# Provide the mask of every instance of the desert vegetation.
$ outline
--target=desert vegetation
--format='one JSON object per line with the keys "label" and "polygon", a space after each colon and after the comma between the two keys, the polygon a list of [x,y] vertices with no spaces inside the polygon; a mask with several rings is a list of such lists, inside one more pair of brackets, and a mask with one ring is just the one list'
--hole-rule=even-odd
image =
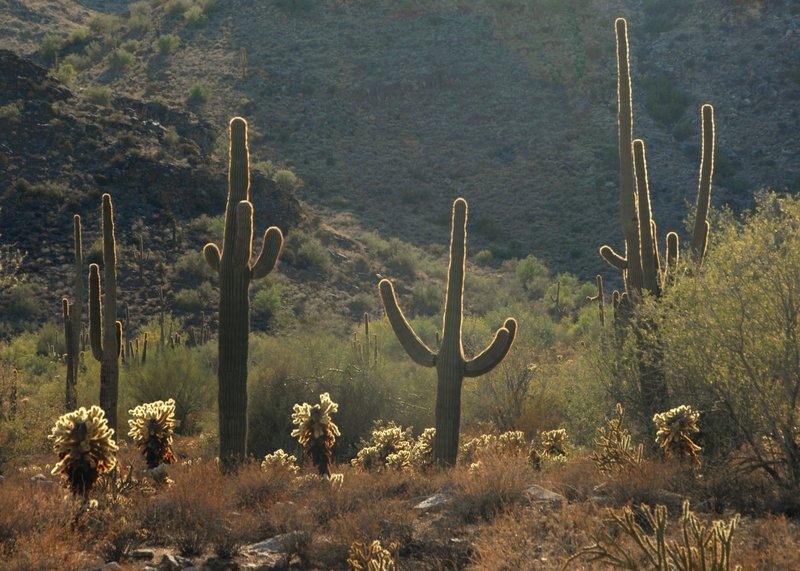
{"label": "desert vegetation", "polygon": [[[129,216],[109,192],[92,192],[96,217],[69,213],[71,250],[62,265],[68,294],[50,319],[40,320],[36,277],[14,243],[0,246],[2,301],[0,356],[0,568],[13,570],[62,569],[583,569],[680,570],[793,569],[800,549],[800,290],[800,198],[766,189],[754,194],[754,208],[740,212],[712,205],[717,124],[713,105],[701,105],[695,127],[697,146],[697,193],[684,226],[664,234],[662,255],[645,149],[633,118],[637,90],[626,19],[615,21],[621,249],[595,242],[614,274],[585,281],[526,252],[468,251],[468,237],[498,235],[498,222],[459,196],[441,213],[440,242],[426,248],[361,227],[344,234],[314,213],[285,230],[276,222],[253,234],[273,205],[255,190],[269,184],[279,199],[294,200],[305,184],[290,168],[250,158],[254,129],[243,117],[230,118],[226,140],[227,186],[224,215],[201,214],[160,242],[144,238],[166,228],[139,222],[129,237],[118,229]],[[187,49],[182,38],[207,28],[219,7],[211,0],[134,2],[127,15],[99,18],[67,37],[46,35],[39,50],[57,80],[69,84],[86,58],[101,56],[110,74],[134,73],[144,50],[158,51],[160,65]],[[673,126],[684,117],[685,97],[661,84],[644,88],[654,121]],[[158,276],[158,302],[131,310],[123,284],[144,284]],[[533,71],[559,81],[580,81],[586,73],[582,50],[576,50],[566,77],[543,59]],[[646,2],[650,33],[671,29],[675,15],[665,2]],[[184,100],[196,110],[214,105],[218,95],[196,82]],[[286,18],[309,17],[313,2],[274,2]],[[48,186],[17,185],[25,201],[42,200]],[[3,125],[22,122],[22,106],[0,107]],[[426,206],[426,193],[407,192],[397,208]],[[188,137],[162,127],[164,144],[174,152]],[[108,87],[84,94],[94,105],[113,105]],[[527,9],[509,1],[493,14],[499,19]],[[345,279],[347,273],[366,275],[364,290]],[[559,7],[558,25],[578,21]],[[247,77],[247,50],[240,52],[241,76]],[[413,4],[402,3],[400,14],[414,14]],[[170,279],[182,287],[167,294]],[[66,51],[77,57],[57,63]]]}

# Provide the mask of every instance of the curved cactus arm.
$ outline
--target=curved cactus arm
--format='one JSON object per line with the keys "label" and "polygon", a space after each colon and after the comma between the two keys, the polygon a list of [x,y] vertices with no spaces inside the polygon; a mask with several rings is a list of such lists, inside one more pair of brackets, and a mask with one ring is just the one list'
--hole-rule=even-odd
{"label": "curved cactus arm", "polygon": [[220,260],[221,256],[220,251],[217,245],[213,243],[208,243],[203,249],[203,255],[205,260],[211,269],[215,271],[215,272],[219,272],[219,268]]}
{"label": "curved cactus arm", "polygon": [[673,279],[677,272],[679,261],[679,238],[678,234],[674,232],[669,232],[666,237],[666,249],[665,278],[672,275]]}
{"label": "curved cactus arm", "polygon": [[626,258],[617,253],[608,245],[603,245],[599,250],[600,256],[611,266],[621,271],[625,271],[628,267],[628,262]]}
{"label": "curved cactus arm", "polygon": [[123,347],[123,342],[122,344],[123,336],[123,325],[120,320],[115,321],[116,337],[116,355],[118,359],[121,356]]}
{"label": "curved cactus arm", "polygon": [[92,353],[95,359],[102,360],[102,321],[100,297],[101,295],[99,266],[96,264],[90,264],[89,271],[89,328]]}
{"label": "curved cactus arm", "polygon": [[640,260],[642,268],[642,284],[645,289],[654,294],[658,295],[658,267],[655,261],[655,247],[656,237],[653,233],[652,216],[646,158],[646,149],[644,141],[636,138],[633,143],[635,181],[638,200]]}
{"label": "curved cactus arm", "polygon": [[500,363],[506,355],[510,349],[515,337],[517,327],[517,323],[515,319],[509,318],[505,322],[502,328],[498,329],[493,340],[486,349],[472,359],[465,362],[465,377],[476,377],[487,373]]}
{"label": "curved cactus arm", "polygon": [[410,357],[418,364],[428,367],[433,367],[436,363],[436,356],[416,334],[404,316],[398,304],[392,283],[384,278],[379,284],[379,292],[389,321],[399,341]]}
{"label": "curved cactus arm", "polygon": [[657,225],[654,219],[651,219],[650,223],[651,227],[651,234],[653,238],[654,262],[657,273],[660,273],[662,268],[661,256],[658,243]]}
{"label": "curved cactus arm", "polygon": [[266,276],[272,271],[276,264],[284,243],[283,234],[279,228],[274,226],[267,229],[264,235],[261,250],[252,267],[251,277],[254,279],[259,279]]}
{"label": "curved cactus arm", "polygon": [[234,267],[240,267],[249,266],[252,249],[253,223],[253,205],[248,201],[240,201],[237,206],[235,215],[236,217],[236,230],[234,240],[233,255],[232,260]]}
{"label": "curved cactus arm", "polygon": [[707,216],[710,205],[710,198],[713,173],[715,141],[714,112],[713,106],[709,104],[704,104],[701,109],[702,130],[701,139],[702,150],[696,213],[692,243],[692,249],[697,265],[702,265],[705,254],[710,225],[707,220]]}

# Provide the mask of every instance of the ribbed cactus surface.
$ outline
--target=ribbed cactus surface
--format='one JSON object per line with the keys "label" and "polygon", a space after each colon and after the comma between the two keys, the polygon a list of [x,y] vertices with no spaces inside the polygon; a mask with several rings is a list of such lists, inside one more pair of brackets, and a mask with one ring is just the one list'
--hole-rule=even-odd
{"label": "ribbed cactus surface", "polygon": [[437,352],[432,351],[416,334],[399,307],[392,282],[387,279],[380,280],[379,290],[387,316],[401,344],[412,359],[419,364],[437,369],[437,393],[435,413],[436,434],[434,444],[434,454],[438,462],[447,465],[454,465],[457,458],[460,423],[462,382],[465,377],[476,377],[491,371],[505,357],[513,342],[517,324],[513,318],[508,318],[485,350],[470,360],[464,354],[462,339],[463,300],[466,260],[466,239],[468,208],[465,199],[457,198],[453,205],[450,256],[443,323],[443,331]]}
{"label": "ribbed cactus surface", "polygon": [[247,425],[247,367],[250,314],[249,288],[251,280],[266,276],[274,267],[283,244],[283,235],[278,227],[271,227],[265,232],[261,252],[252,260],[253,220],[253,206],[250,200],[249,152],[247,137],[247,122],[237,116],[229,122],[229,164],[228,191],[222,251],[213,243],[207,244],[203,250],[206,261],[219,274],[220,288],[219,317],[219,412],[220,458],[227,464],[246,457]]}

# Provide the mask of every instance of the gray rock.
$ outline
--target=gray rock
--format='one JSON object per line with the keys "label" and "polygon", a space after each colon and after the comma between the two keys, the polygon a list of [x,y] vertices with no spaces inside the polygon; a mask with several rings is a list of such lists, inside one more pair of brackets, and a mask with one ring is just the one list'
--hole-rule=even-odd
{"label": "gray rock", "polygon": [[151,549],[140,548],[134,550],[130,553],[130,557],[135,560],[152,560],[155,556],[155,552]]}
{"label": "gray rock", "polygon": [[563,495],[553,492],[535,484],[533,484],[526,489],[523,494],[527,501],[532,504],[549,504],[555,506],[559,506],[566,503],[566,499]]}
{"label": "gray rock", "polygon": [[117,562],[114,561],[106,563],[104,566],[100,567],[101,571],[118,571],[124,568]]}
{"label": "gray rock", "polygon": [[299,542],[306,541],[307,538],[305,533],[298,531],[282,534],[244,548],[247,553],[254,555],[285,553],[291,550],[293,545]]}
{"label": "gray rock", "polygon": [[414,509],[423,510],[430,510],[434,508],[439,507],[448,503],[453,499],[449,494],[439,492],[430,496],[421,502],[414,506]]}
{"label": "gray rock", "polygon": [[157,567],[158,571],[181,571],[185,569],[193,567],[193,562],[185,557],[174,555],[165,554],[160,561]]}

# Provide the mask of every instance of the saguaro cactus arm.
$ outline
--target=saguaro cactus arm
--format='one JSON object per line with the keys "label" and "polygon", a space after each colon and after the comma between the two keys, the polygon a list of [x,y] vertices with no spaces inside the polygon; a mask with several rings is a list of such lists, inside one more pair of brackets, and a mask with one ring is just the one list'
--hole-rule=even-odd
{"label": "saguaro cactus arm", "polygon": [[251,275],[253,279],[259,279],[270,273],[274,268],[280,254],[283,244],[283,236],[280,229],[274,226],[267,229],[264,235],[261,251],[252,266],[252,271]]}
{"label": "saguaro cactus arm", "polygon": [[609,245],[603,245],[599,250],[601,257],[611,266],[621,271],[625,271],[628,267],[628,260],[623,256],[614,251]]}
{"label": "saguaro cactus arm", "polygon": [[203,252],[204,258],[208,264],[214,272],[219,272],[219,267],[221,255],[219,249],[216,244],[210,243],[203,248]]}
{"label": "saguaro cactus arm", "polygon": [[89,271],[89,325],[90,341],[93,355],[95,359],[101,360],[103,355],[102,338],[102,315],[100,298],[101,294],[99,267],[97,264],[90,264]]}
{"label": "saguaro cactus arm", "polygon": [[235,216],[236,220],[236,229],[233,249],[228,255],[232,254],[232,261],[235,267],[243,267],[248,266],[252,252],[253,224],[253,206],[249,201],[243,200],[238,203]]}
{"label": "saguaro cactus arm", "polygon": [[436,356],[418,336],[408,322],[399,306],[392,283],[387,279],[383,279],[379,284],[379,290],[387,316],[396,335],[401,344],[413,361],[422,366],[431,367],[436,366]]}
{"label": "saguaro cactus arm", "polygon": [[510,349],[515,337],[517,325],[516,320],[512,318],[508,318],[505,322],[502,328],[498,329],[491,343],[480,353],[472,359],[465,362],[465,377],[476,377],[488,373],[502,361]]}
{"label": "saguaro cactus arm", "polygon": [[637,188],[640,241],[640,257],[642,269],[642,280],[643,288],[654,294],[658,295],[659,291],[658,277],[659,269],[655,258],[656,238],[654,231],[648,181],[645,143],[640,139],[635,139],[633,143],[635,179]]}
{"label": "saguaro cactus arm", "polygon": [[692,243],[692,250],[697,264],[701,265],[705,255],[710,227],[707,217],[710,204],[710,199],[714,161],[715,137],[714,114],[713,106],[709,104],[704,104],[701,109],[702,125],[702,150],[696,212]]}

